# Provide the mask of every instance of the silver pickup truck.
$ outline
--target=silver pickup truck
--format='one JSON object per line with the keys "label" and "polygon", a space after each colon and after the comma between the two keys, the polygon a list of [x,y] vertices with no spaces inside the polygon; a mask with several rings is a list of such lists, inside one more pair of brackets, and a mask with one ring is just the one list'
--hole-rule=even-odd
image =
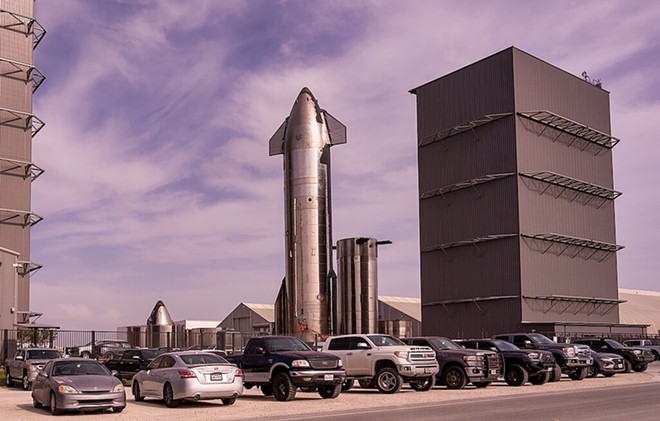
{"label": "silver pickup truck", "polygon": [[49,348],[23,348],[17,350],[13,358],[9,358],[4,362],[6,387],[12,387],[14,382],[20,382],[22,386],[23,390],[29,390],[37,374],[49,360],[62,357],[57,350]]}
{"label": "silver pickup truck", "polygon": [[355,380],[359,381],[360,386],[368,388],[376,387],[381,393],[394,393],[401,389],[402,382],[408,382],[415,391],[429,391],[435,384],[435,377],[439,369],[433,349],[425,346],[409,346],[393,336],[377,334],[355,334],[330,337],[324,342],[323,351],[335,354],[341,358],[346,372],[346,380],[343,386],[343,390],[349,390],[353,385]]}

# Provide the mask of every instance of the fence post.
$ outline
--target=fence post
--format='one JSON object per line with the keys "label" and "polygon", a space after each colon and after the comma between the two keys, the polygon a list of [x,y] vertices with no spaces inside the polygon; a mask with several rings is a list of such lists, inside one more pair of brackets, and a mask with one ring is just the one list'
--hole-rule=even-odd
{"label": "fence post", "polygon": [[95,335],[96,332],[93,329],[91,332],[91,357],[93,358],[97,358],[96,342]]}
{"label": "fence post", "polygon": [[8,329],[4,329],[3,333],[2,352],[1,361],[3,361],[3,363],[6,358],[8,358]]}

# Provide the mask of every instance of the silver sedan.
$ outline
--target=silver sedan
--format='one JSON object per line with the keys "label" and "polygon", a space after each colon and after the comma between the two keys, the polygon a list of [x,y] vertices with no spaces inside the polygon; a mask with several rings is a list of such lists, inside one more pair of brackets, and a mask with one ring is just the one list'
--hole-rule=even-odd
{"label": "silver sedan", "polygon": [[226,405],[231,405],[243,392],[243,382],[242,371],[234,365],[227,362],[223,357],[209,352],[199,351],[182,351],[162,354],[152,361],[148,368],[137,373],[134,377],[132,383],[132,392],[136,401],[142,401],[146,397],[163,399],[168,407],[176,407],[183,400],[199,400],[220,399]]}
{"label": "silver sedan", "polygon": [[33,404],[36,409],[47,405],[53,415],[57,415],[64,411],[70,410],[85,411],[111,409],[115,412],[122,412],[126,405],[126,397],[124,388],[120,380],[112,375],[110,371],[95,360],[80,358],[60,358],[49,361],[37,375],[33,383],[32,392]]}

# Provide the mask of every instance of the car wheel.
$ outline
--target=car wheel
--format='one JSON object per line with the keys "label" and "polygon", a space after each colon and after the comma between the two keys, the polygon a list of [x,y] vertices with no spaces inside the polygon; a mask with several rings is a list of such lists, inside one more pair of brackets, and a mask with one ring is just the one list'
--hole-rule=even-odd
{"label": "car wheel", "polygon": [[648,366],[648,364],[642,364],[633,367],[633,371],[638,372],[643,372],[647,370]]}
{"label": "car wheel", "polygon": [[460,367],[455,366],[451,366],[446,369],[443,373],[442,380],[443,378],[443,384],[449,389],[461,389],[465,387],[468,381],[464,370]]}
{"label": "car wheel", "polygon": [[332,399],[337,398],[340,394],[342,390],[342,384],[337,384],[335,385],[326,385],[318,387],[318,392],[320,396],[324,399]]}
{"label": "car wheel", "polygon": [[592,378],[596,377],[599,373],[599,370],[596,364],[597,363],[594,363],[588,367],[587,368],[587,376],[588,378]]}
{"label": "car wheel", "polygon": [[56,398],[54,392],[51,392],[50,397],[50,410],[51,414],[56,416],[61,414],[61,412],[57,407]]}
{"label": "car wheel", "polygon": [[487,381],[483,382],[473,382],[472,384],[477,388],[484,388],[490,385],[491,383],[490,381]]}
{"label": "car wheel", "polygon": [[281,401],[290,401],[295,397],[297,388],[293,384],[288,374],[284,373],[278,373],[273,379],[272,391],[274,396],[276,400]]}
{"label": "car wheel", "polygon": [[358,383],[361,388],[368,389],[372,389],[376,387],[374,379],[373,378],[371,379],[364,379],[358,380]]}
{"label": "car wheel", "polygon": [[26,391],[30,390],[31,384],[29,381],[27,372],[24,372],[21,381],[21,385],[23,390]]}
{"label": "car wheel", "polygon": [[174,408],[178,406],[179,405],[179,401],[174,398],[174,395],[172,387],[169,383],[166,383],[164,387],[163,394],[163,396],[165,403],[168,408]]}
{"label": "car wheel", "polygon": [[42,408],[43,405],[35,398],[33,398],[33,407],[36,408]]}
{"label": "car wheel", "polygon": [[528,373],[523,367],[519,365],[513,364],[506,370],[505,379],[506,383],[510,386],[521,386],[525,384],[528,380]]}
{"label": "car wheel", "polygon": [[264,396],[270,396],[273,394],[273,390],[271,385],[261,385],[260,387],[261,391]]}
{"label": "car wheel", "polygon": [[115,413],[120,413],[126,408],[124,407],[113,407],[112,410]]}
{"label": "car wheel", "polygon": [[435,384],[435,376],[431,376],[427,377],[421,377],[412,379],[409,383],[411,388],[416,391],[427,391],[432,389]]}
{"label": "car wheel", "polygon": [[553,369],[552,369],[549,381],[552,382],[559,382],[561,379],[562,372],[560,366],[556,364],[555,365]]}
{"label": "car wheel", "polygon": [[83,358],[91,358],[91,353],[87,351],[83,351],[80,356]]}
{"label": "car wheel", "polygon": [[529,376],[528,381],[534,385],[542,385],[549,381],[551,374],[550,372],[545,372],[533,376]]}
{"label": "car wheel", "polygon": [[402,379],[398,372],[394,368],[388,367],[384,367],[377,372],[376,379],[376,386],[378,390],[382,393],[389,394],[395,393],[401,389],[402,383]]}
{"label": "car wheel", "polygon": [[233,405],[235,403],[236,399],[237,398],[222,398],[221,400],[224,405]]}
{"label": "car wheel", "polygon": [[140,387],[138,382],[134,380],[133,383],[132,388],[132,392],[134,399],[136,402],[140,402],[144,401],[145,397],[141,395]]}
{"label": "car wheel", "polygon": [[582,368],[578,368],[574,371],[569,374],[569,378],[572,380],[576,381],[580,381],[584,379],[587,375],[588,367],[580,367]]}
{"label": "car wheel", "polygon": [[5,367],[5,384],[7,388],[9,388],[13,387],[13,384],[11,376],[8,367]]}
{"label": "car wheel", "polygon": [[343,391],[347,391],[353,388],[355,381],[352,379],[346,379],[342,384],[341,390]]}

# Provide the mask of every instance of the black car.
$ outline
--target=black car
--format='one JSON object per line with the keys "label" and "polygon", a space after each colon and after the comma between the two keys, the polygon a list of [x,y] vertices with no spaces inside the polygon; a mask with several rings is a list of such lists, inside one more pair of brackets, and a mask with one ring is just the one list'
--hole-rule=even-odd
{"label": "black car", "polygon": [[551,373],[555,366],[555,361],[551,352],[540,350],[522,350],[508,341],[493,339],[471,339],[469,340],[463,340],[459,342],[461,346],[470,349],[495,351],[500,354],[504,360],[504,378],[507,384],[511,386],[520,386],[528,381],[535,385],[540,385],[545,383],[549,380]]}
{"label": "black car", "polygon": [[623,345],[615,340],[608,338],[591,338],[589,339],[576,339],[572,343],[587,345],[595,352],[602,352],[616,354],[624,358],[625,370],[627,373],[631,370],[638,372],[642,372],[646,370],[649,363],[654,361],[654,357],[651,349],[628,347]]}

